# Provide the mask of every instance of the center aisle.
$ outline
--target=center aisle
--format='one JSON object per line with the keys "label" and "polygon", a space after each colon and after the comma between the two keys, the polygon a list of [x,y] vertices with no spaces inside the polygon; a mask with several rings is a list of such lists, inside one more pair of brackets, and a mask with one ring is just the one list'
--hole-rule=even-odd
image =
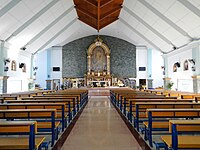
{"label": "center aisle", "polygon": [[110,101],[107,96],[91,96],[87,105],[83,111],[81,115],[64,144],[61,150],[142,150],[141,148],[121,118],[115,109],[111,104]]}

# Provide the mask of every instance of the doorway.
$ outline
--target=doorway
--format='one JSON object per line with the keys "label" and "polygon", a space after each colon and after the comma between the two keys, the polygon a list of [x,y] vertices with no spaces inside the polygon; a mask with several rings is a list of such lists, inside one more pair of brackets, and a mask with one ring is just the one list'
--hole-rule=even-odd
{"label": "doorway", "polygon": [[143,89],[147,88],[146,87],[146,79],[139,79],[139,87]]}

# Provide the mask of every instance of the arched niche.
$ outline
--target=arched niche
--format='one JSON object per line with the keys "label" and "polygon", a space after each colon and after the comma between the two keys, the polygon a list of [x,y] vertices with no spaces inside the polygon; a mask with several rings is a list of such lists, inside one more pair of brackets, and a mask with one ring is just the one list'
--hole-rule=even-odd
{"label": "arched niche", "polygon": [[98,37],[95,41],[95,42],[90,45],[87,52],[87,68],[88,74],[92,73],[93,72],[106,72],[106,74],[110,74],[110,50],[106,44],[102,42],[104,41]]}
{"label": "arched niche", "polygon": [[12,71],[16,71],[16,61],[14,60],[12,60],[11,65],[11,69]]}

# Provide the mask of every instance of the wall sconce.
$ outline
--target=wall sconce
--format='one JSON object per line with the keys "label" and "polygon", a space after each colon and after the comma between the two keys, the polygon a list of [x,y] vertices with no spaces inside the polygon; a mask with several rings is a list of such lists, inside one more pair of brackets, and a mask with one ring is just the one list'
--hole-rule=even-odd
{"label": "wall sconce", "polygon": [[33,69],[34,71],[38,69],[37,65],[36,67],[33,67]]}
{"label": "wall sconce", "polygon": [[4,64],[7,65],[5,64],[10,63],[10,58],[6,58],[8,59],[4,59]]}
{"label": "wall sconce", "polygon": [[195,60],[193,59],[188,59],[188,60],[191,64],[195,65]]}
{"label": "wall sconce", "polygon": [[19,68],[22,68],[26,65],[24,63],[20,63],[19,66]]}
{"label": "wall sconce", "polygon": [[180,63],[178,62],[176,62],[175,65],[179,68],[180,67]]}

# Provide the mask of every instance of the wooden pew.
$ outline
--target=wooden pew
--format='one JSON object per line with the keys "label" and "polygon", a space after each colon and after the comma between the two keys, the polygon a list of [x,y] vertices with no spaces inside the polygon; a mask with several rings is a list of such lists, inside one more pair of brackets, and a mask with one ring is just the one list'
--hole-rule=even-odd
{"label": "wooden pew", "polygon": [[[0,110],[15,109],[56,109],[57,111],[57,118],[55,119],[59,119],[60,123],[61,121],[62,127],[62,131],[64,131],[64,129],[67,125],[66,123],[67,117],[66,119],[67,115],[65,115],[66,111],[66,108],[65,103],[6,103],[8,104],[3,103],[5,104],[0,104]],[[44,127],[46,126],[44,125],[43,125]],[[59,125],[58,122],[57,124]]]}
{"label": "wooden pew", "polygon": [[[164,142],[166,147],[164,148],[167,149],[172,148],[173,150],[184,149],[200,149],[200,135],[198,135],[195,133],[199,133],[200,131],[200,120],[170,120],[169,123],[169,131],[171,134],[172,135],[165,136],[161,136],[161,138]],[[195,134],[195,135],[190,134],[188,136],[188,133],[190,133],[190,132]],[[181,133],[181,135],[178,134]],[[183,135],[186,134],[187,134],[187,135]]]}
{"label": "wooden pew", "polygon": [[181,94],[181,99],[195,99],[195,96],[197,95],[189,94]]}
{"label": "wooden pew", "polygon": [[122,109],[124,114],[126,117],[126,111],[128,111],[128,119],[132,124],[132,120],[133,112],[135,112],[136,108],[135,107],[135,103],[140,102],[158,102],[156,103],[163,102],[173,102],[171,103],[176,102],[192,102],[195,100],[183,99],[184,100],[180,99],[132,99],[126,100],[125,98],[124,103],[124,105],[120,105],[120,109],[122,112]]}
{"label": "wooden pew", "polygon": [[55,118],[57,117],[57,113],[56,109],[11,109],[7,110],[0,110],[0,119],[14,120],[15,119],[50,119],[51,125],[51,146],[53,146],[56,138],[55,128],[56,128]]}
{"label": "wooden pew", "polygon": [[[147,109],[147,113],[148,123],[144,122],[144,124],[146,128],[146,133],[148,134],[147,136],[149,141],[149,145],[152,146],[153,146],[152,137],[152,132],[154,128],[158,128],[157,129],[164,127],[162,125],[164,124],[160,123],[158,119],[161,121],[165,120],[167,121],[169,120],[165,118],[196,118],[200,118],[200,109]],[[155,120],[159,123],[157,124],[153,124],[154,120]],[[164,129],[166,129],[165,126]]]}
{"label": "wooden pew", "polygon": [[35,121],[0,121],[0,135],[20,135],[24,134],[25,135],[30,135],[27,137],[9,137],[11,136],[5,137],[0,137],[0,149],[26,149],[33,150],[40,149],[41,147],[42,142],[44,142],[45,138],[46,137],[35,137],[35,135],[37,132],[37,122]]}
{"label": "wooden pew", "polygon": [[18,98],[18,96],[16,95],[2,95],[1,97],[0,95],[1,103],[4,103],[5,100],[17,100]]}
{"label": "wooden pew", "polygon": [[[139,123],[147,120],[146,114],[146,110],[149,109],[170,109],[183,108],[181,109],[188,108],[186,109],[191,108],[191,109],[194,108],[200,108],[200,103],[184,102],[185,101],[181,102],[180,101],[176,102],[139,102],[135,103],[135,113],[133,114],[134,118],[134,127],[136,127],[139,132]],[[165,124],[164,125],[165,127]],[[167,127],[168,129],[168,126]]]}
{"label": "wooden pew", "polygon": [[[76,96],[64,97],[59,96],[61,97],[51,96],[34,96],[36,97],[29,98],[25,97],[27,98],[22,98],[22,100],[65,100],[72,101],[73,105],[73,108],[77,108],[73,110],[76,111],[78,111],[81,106],[83,105],[80,105],[80,101],[79,99],[78,101],[78,99]],[[79,104],[80,106],[79,108]]]}
{"label": "wooden pew", "polygon": [[[35,100],[16,100],[18,101],[12,100],[8,100],[4,102],[9,104],[18,103],[65,103],[65,111],[66,111],[69,113],[67,114],[68,118],[68,122],[70,123],[72,119],[72,117],[77,113],[74,111],[75,109],[75,103],[74,101],[72,102],[68,100],[64,99],[63,100],[61,99],[62,100],[58,99],[53,100],[51,99],[52,100],[44,99],[39,99]],[[73,111],[73,114],[72,112]]]}

